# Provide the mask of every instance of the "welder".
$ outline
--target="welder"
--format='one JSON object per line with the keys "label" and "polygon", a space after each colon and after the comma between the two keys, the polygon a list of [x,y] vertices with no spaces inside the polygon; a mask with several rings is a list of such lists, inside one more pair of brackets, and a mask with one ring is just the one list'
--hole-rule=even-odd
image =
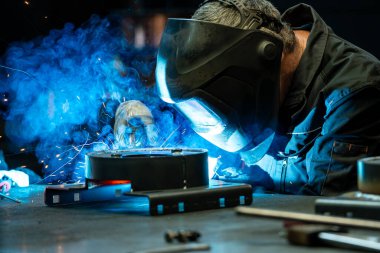
{"label": "welder", "polygon": [[361,157],[378,155],[380,151],[380,62],[376,57],[336,35],[311,6],[300,4],[290,8],[282,14],[267,0],[211,0],[203,2],[190,19],[168,19],[157,56],[156,77],[158,93],[163,100],[171,104],[189,120],[194,131],[214,145],[239,157],[243,162],[226,163],[215,172],[214,178],[235,182],[244,182],[263,187],[268,191],[295,194],[330,195],[356,189],[356,161]]}

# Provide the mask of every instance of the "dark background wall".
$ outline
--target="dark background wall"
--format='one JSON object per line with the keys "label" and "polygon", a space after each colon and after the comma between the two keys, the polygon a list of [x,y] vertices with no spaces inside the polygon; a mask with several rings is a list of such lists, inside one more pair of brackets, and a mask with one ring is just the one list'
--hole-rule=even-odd
{"label": "dark background wall", "polygon": [[[157,12],[166,13],[170,16],[178,15],[189,16],[197,7],[202,1],[200,0],[142,0],[68,0],[62,1],[40,0],[2,0],[0,3],[0,53],[4,51],[9,42],[16,40],[27,40],[39,35],[47,34],[48,31],[53,28],[62,28],[63,24],[67,22],[71,22],[75,24],[80,24],[89,18],[91,14],[106,15],[113,12],[122,10],[131,15],[145,15]],[[335,31],[339,35],[356,44],[380,58],[380,31],[379,27],[380,23],[380,1],[376,0],[304,0],[303,2],[312,5]],[[281,11],[299,2],[296,0],[271,0]]]}
{"label": "dark background wall", "polygon": [[[329,26],[332,27],[336,34],[372,53],[378,58],[380,58],[380,1],[376,0],[347,0],[343,1],[339,0],[304,0],[303,2],[312,5]],[[300,2],[295,0],[273,0],[272,3],[282,12],[287,8]]]}

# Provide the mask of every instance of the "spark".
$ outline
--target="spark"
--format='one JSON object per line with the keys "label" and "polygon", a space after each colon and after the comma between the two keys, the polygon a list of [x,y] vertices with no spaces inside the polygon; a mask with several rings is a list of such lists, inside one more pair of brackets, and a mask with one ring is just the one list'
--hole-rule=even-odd
{"label": "spark", "polygon": [[[105,142],[101,141],[99,141],[95,142],[87,143],[76,146],[72,145],[71,148],[68,149],[56,155],[57,158],[68,152],[72,150],[76,150],[74,151],[78,152],[85,146],[91,146],[97,144],[101,144],[106,145],[109,150],[110,148]],[[72,160],[76,157],[74,157],[68,156],[67,159]],[[86,143],[88,140],[87,138]],[[59,148],[61,148],[60,146]]]}
{"label": "spark", "polygon": [[106,106],[104,102],[102,103],[104,108],[106,108]]}
{"label": "spark", "polygon": [[48,19],[48,16],[44,16],[45,19]]}
{"label": "spark", "polygon": [[106,116],[106,117],[113,118],[113,117],[106,113],[102,112],[102,114]]}
{"label": "spark", "polygon": [[[111,139],[107,136],[108,141],[112,144],[112,147],[115,147],[115,145]],[[106,144],[108,147],[108,149],[112,149],[111,148]]]}
{"label": "spark", "polygon": [[169,135],[163,142],[160,146],[161,147],[163,147],[166,143],[172,136],[180,127],[179,125],[177,128],[172,131]]}
{"label": "spark", "polygon": [[30,6],[30,1],[26,0],[24,2],[24,3],[26,6]]}
{"label": "spark", "polygon": [[[71,164],[71,160],[72,161],[81,153],[84,148],[84,147],[89,146],[96,144],[100,144],[100,143],[104,144],[109,148],[107,144],[103,142],[96,142],[88,143],[89,139],[89,135],[88,133],[87,138],[84,144],[76,146],[72,146],[72,148],[63,152],[62,154],[69,151],[73,149],[78,152],[69,160],[51,173],[51,174],[40,180],[37,184],[44,181],[45,180],[49,177],[51,177],[56,176],[52,173],[55,173],[59,171],[64,167],[69,164]],[[45,168],[47,168],[46,165]]]}
{"label": "spark", "polygon": [[46,170],[49,166],[50,165],[45,165]]}
{"label": "spark", "polygon": [[101,61],[101,58],[99,57],[96,59],[99,61]]}
{"label": "spark", "polygon": [[3,99],[4,102],[8,102],[8,99],[6,98]]}
{"label": "spark", "polygon": [[77,99],[80,100],[80,98],[81,97],[77,96]]}
{"label": "spark", "polygon": [[28,166],[24,165],[19,166],[22,168],[26,168]]}
{"label": "spark", "polygon": [[[3,65],[0,64],[1,69],[2,68],[11,70],[20,72],[25,74],[34,79],[36,79],[33,75],[27,72],[20,69],[18,69],[10,67]],[[7,78],[8,77],[11,75],[7,74]]]}
{"label": "spark", "polygon": [[8,74],[7,72],[7,78],[11,77],[10,76],[9,72]]}
{"label": "spark", "polygon": [[21,147],[20,152],[22,152],[26,151],[26,148],[22,148]]}

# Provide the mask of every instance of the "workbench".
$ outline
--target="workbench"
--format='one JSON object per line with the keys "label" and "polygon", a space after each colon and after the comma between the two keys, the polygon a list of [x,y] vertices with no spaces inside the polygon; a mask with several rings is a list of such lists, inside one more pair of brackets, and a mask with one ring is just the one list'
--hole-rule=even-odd
{"label": "workbench", "polygon": [[[283,235],[283,224],[282,220],[237,215],[234,208],[217,209],[186,213],[157,216],[150,216],[137,213],[127,213],[111,211],[89,206],[83,207],[57,208],[47,207],[43,200],[44,185],[34,185],[24,188],[11,188],[11,195],[20,199],[23,203],[16,203],[6,199],[0,200],[0,252],[66,252],[87,252],[124,253],[148,250],[170,246],[164,239],[165,230],[191,229],[202,233],[199,242],[209,244],[211,248],[210,252],[227,253],[244,252],[270,252],[274,253],[299,252],[358,252],[354,251],[323,247],[311,248],[300,246],[290,245]],[[314,201],[316,197],[258,193],[254,193],[252,206],[280,210],[314,213]]]}

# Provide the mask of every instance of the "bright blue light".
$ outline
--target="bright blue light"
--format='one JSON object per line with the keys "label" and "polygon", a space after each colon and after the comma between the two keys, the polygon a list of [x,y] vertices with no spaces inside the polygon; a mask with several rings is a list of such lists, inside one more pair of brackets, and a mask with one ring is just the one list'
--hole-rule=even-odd
{"label": "bright blue light", "polygon": [[211,111],[207,106],[203,104],[199,101],[195,99],[190,99],[182,102],[176,103],[176,105],[189,119],[192,123],[197,132],[201,132],[207,134],[219,134],[226,128],[219,116]]}
{"label": "bright blue light", "polygon": [[[140,100],[152,111],[158,133],[157,147],[182,147],[216,149],[212,145],[195,134],[183,117],[159,98],[154,87],[146,87],[140,78],[141,73],[147,73],[154,68],[156,49],[151,48],[137,49],[128,43],[116,22],[112,23],[108,18],[93,17],[80,28],[68,23],[62,30],[52,30],[48,36],[31,41],[13,43],[0,60],[0,69],[0,91],[10,94],[7,104],[9,105],[9,114],[6,118],[6,135],[19,147],[30,146],[29,152],[34,152],[42,166],[45,178],[43,183],[59,183],[84,181],[84,156],[87,152],[95,150],[113,149],[116,145],[113,133],[112,119],[119,104],[129,100]],[[164,70],[165,63],[158,60],[157,73],[158,84],[165,82]],[[170,98],[169,91],[159,84],[160,92]]]}
{"label": "bright blue light", "polygon": [[[136,49],[127,43],[119,26],[112,25],[109,20],[93,17],[78,29],[69,23],[61,30],[52,30],[48,36],[28,42],[13,43],[0,60],[0,64],[6,66],[0,73],[1,91],[9,94],[9,114],[6,119],[6,134],[12,141],[21,147],[31,145],[45,172],[46,182],[61,183],[69,181],[84,181],[84,156],[87,151],[110,149],[114,148],[115,141],[111,121],[119,103],[130,100],[140,100],[152,111],[159,134],[157,147],[186,146],[187,141],[184,129],[183,118],[176,115],[174,110],[168,107],[157,95],[154,87],[147,88],[140,78],[140,74],[154,69],[156,49]],[[191,141],[197,146],[196,136]],[[145,62],[141,59],[150,59]]]}
{"label": "bright blue light", "polygon": [[219,206],[220,208],[224,208],[225,206],[225,199],[226,198],[223,197],[219,198]]}
{"label": "bright blue light", "polygon": [[163,215],[164,210],[164,206],[161,204],[160,204],[156,206],[157,210],[157,214],[161,215],[162,213]]}
{"label": "bright blue light", "polygon": [[218,160],[218,158],[214,158],[209,156],[208,159],[208,171],[209,179],[210,179],[214,176],[215,172],[214,170],[217,164]]}
{"label": "bright blue light", "polygon": [[178,212],[181,212],[179,213],[184,212],[185,208],[184,202],[179,202],[178,205]]}
{"label": "bright blue light", "polygon": [[189,119],[192,124],[192,128],[202,137],[220,148],[230,152],[235,152],[240,150],[246,146],[251,140],[245,133],[242,129],[236,126],[229,125],[229,129],[226,130],[228,124],[224,121],[226,117],[225,115],[218,115],[211,109],[202,101],[194,98],[188,100],[176,103],[176,107]]}
{"label": "bright blue light", "polygon": [[156,67],[156,71],[157,87],[160,94],[162,100],[168,103],[174,103],[174,102],[171,98],[170,93],[167,87],[166,78],[166,69],[165,71],[166,65],[166,60],[158,55],[157,63]]}

